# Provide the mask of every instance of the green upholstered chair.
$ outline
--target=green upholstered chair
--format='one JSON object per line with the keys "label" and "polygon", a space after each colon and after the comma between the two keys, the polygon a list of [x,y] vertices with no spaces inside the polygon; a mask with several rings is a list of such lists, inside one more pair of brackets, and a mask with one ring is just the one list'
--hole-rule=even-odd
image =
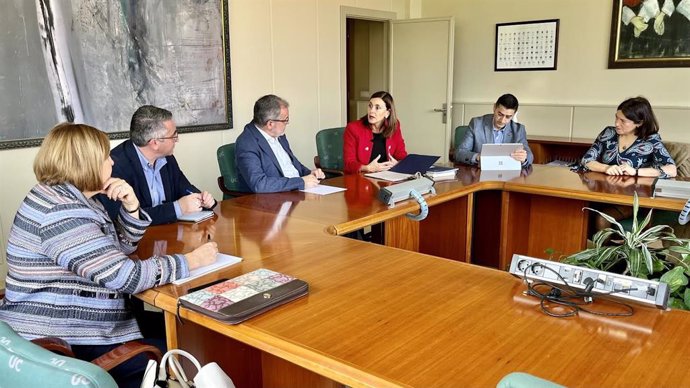
{"label": "green upholstered chair", "polygon": [[496,386],[498,388],[562,388],[564,387],[553,382],[522,372],[513,372],[503,377]]}
{"label": "green upholstered chair", "polygon": [[78,386],[82,387],[117,388],[116,382],[107,371],[137,355],[144,353],[148,358],[161,360],[161,353],[157,348],[133,340],[90,362],[85,361],[74,358],[70,346],[65,342],[56,338],[43,338],[31,341],[25,339],[16,333],[7,323],[0,321],[0,387],[31,387],[48,386],[57,388]]}
{"label": "green upholstered chair", "polygon": [[317,156],[314,157],[314,163],[317,168],[321,168],[328,177],[344,175],[343,146],[343,138],[345,127],[337,127],[320,130],[316,135]]}
{"label": "green upholstered chair", "polygon": [[217,158],[221,176],[220,174],[217,181],[220,189],[223,193],[223,200],[249,194],[251,193],[240,191],[239,181],[239,174],[237,168],[235,157],[235,143],[230,143],[222,146],[217,149]]}
{"label": "green upholstered chair", "polygon": [[457,147],[462,141],[462,140],[465,135],[465,134],[469,128],[470,127],[465,125],[461,125],[457,127],[456,127],[454,131],[453,140],[450,151],[450,160],[454,162],[454,157],[455,151]]}

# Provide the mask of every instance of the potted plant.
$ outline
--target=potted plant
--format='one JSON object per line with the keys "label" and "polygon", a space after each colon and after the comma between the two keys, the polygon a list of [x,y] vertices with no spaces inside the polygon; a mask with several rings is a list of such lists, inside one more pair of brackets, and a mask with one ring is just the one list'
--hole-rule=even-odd
{"label": "potted plant", "polygon": [[617,272],[630,276],[661,281],[668,284],[670,289],[669,308],[690,310],[690,288],[688,288],[688,278],[690,274],[690,240],[676,237],[673,228],[668,225],[650,225],[652,218],[652,209],[643,219],[638,221],[639,200],[636,192],[634,196],[632,230],[627,230],[614,218],[596,209],[583,208],[597,213],[611,223],[610,227],[598,231],[593,237],[594,247],[563,258],[565,263],[611,272]]}

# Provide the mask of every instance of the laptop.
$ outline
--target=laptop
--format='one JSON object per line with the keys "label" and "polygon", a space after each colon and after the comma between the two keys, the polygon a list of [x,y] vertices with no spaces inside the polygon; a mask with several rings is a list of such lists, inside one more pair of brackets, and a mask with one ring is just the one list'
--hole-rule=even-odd
{"label": "laptop", "polygon": [[521,143],[505,143],[499,144],[489,143],[482,146],[480,162],[480,166],[482,170],[521,170],[522,166],[521,163],[510,156],[513,152],[524,148]]}
{"label": "laptop", "polygon": [[405,158],[400,161],[392,168],[388,171],[385,171],[365,174],[365,176],[395,182],[407,179],[417,172],[424,173],[440,158],[440,156],[436,156],[413,154],[408,154]]}

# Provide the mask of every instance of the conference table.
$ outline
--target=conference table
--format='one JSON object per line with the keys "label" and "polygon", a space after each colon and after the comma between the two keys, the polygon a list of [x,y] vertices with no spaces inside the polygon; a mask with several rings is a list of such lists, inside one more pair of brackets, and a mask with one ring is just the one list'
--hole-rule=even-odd
{"label": "conference table", "polygon": [[[138,294],[141,299],[164,310],[169,347],[179,347],[190,351],[204,362],[217,361],[240,387],[430,387],[493,386],[509,372],[522,371],[568,386],[682,386],[690,383],[690,370],[686,369],[684,353],[689,346],[690,315],[686,312],[636,307],[633,317],[617,318],[583,314],[569,318],[552,318],[541,312],[538,300],[524,295],[525,283],[502,270],[513,253],[547,255],[539,251],[545,244],[562,253],[583,245],[586,234],[586,215],[581,208],[592,203],[632,204],[632,193],[637,191],[642,206],[678,211],[685,201],[651,197],[653,181],[611,179],[598,173],[576,174],[564,168],[538,165],[518,175],[495,176],[462,166],[454,180],[435,183],[436,194],[425,196],[430,208],[428,219],[416,223],[404,215],[419,212],[419,204],[409,201],[390,208],[374,198],[379,188],[388,184],[357,175],[334,178],[324,183],[347,188],[344,192],[321,196],[300,192],[252,195],[224,201],[215,209],[215,218],[198,224],[171,224],[149,228],[136,253],[141,259],[156,254],[187,252],[205,241],[209,233],[221,252],[242,257],[243,262],[179,286],[167,285]],[[258,268],[266,268],[300,278],[310,283],[309,295],[237,325],[230,325],[177,306],[177,298],[195,287],[242,274]],[[385,223],[385,246],[356,240],[340,235],[377,223]],[[617,305],[599,299],[593,306],[602,311],[616,311]],[[494,251],[501,257],[478,260],[474,256]],[[579,236],[568,236],[563,231],[580,231]]]}

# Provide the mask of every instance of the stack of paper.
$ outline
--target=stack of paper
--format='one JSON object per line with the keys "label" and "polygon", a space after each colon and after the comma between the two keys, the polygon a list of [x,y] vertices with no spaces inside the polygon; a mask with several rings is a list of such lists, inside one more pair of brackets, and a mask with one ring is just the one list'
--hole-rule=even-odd
{"label": "stack of paper", "polygon": [[690,198],[690,182],[677,180],[657,179],[654,185],[654,196],[667,197],[686,199]]}
{"label": "stack of paper", "polygon": [[426,173],[427,176],[436,181],[439,180],[451,179],[455,179],[458,168],[452,167],[448,167],[433,165]]}

